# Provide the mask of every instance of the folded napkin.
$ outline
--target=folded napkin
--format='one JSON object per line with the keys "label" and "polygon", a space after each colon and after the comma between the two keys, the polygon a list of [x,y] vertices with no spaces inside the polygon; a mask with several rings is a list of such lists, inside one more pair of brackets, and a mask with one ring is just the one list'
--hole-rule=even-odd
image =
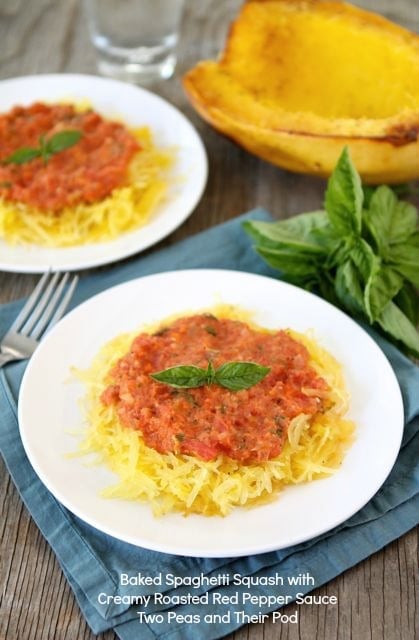
{"label": "folded napkin", "polygon": [[[246,622],[246,615],[266,613],[278,608],[268,597],[284,595],[294,598],[298,592],[305,593],[325,583],[403,534],[417,524],[419,511],[419,392],[419,369],[388,342],[372,333],[392,364],[401,385],[405,407],[406,425],[402,447],[396,465],[380,491],[364,508],[343,524],[328,533],[294,547],[250,557],[211,559],[174,556],[150,551],[121,542],[100,532],[81,521],[60,505],[37,478],[24,453],[18,430],[16,407],[19,387],[26,363],[10,364],[0,372],[0,407],[2,416],[0,446],[9,471],[29,511],[54,551],[93,632],[100,633],[112,627],[122,640],[165,638],[165,640],[192,640],[221,638]],[[161,271],[190,268],[211,267],[248,271],[275,276],[255,253],[240,224],[245,218],[270,220],[266,212],[257,210],[157,252],[142,256],[111,269],[82,278],[73,301],[73,306],[109,287],[130,279]],[[22,305],[22,300],[0,307],[0,336],[4,333]],[[120,584],[120,575],[163,577],[163,585],[147,584],[136,586]],[[286,578],[308,573],[311,578],[308,585],[288,586]],[[255,584],[247,589],[246,583],[234,584],[234,574],[253,577]],[[163,592],[168,598],[163,602],[153,602],[154,592]],[[224,604],[211,601],[214,591],[226,597]],[[257,601],[241,601],[246,592],[261,598]],[[188,594],[201,597],[203,604],[188,602]],[[137,604],[129,605],[127,596],[141,596]],[[184,579],[182,584],[175,589],[171,576]],[[265,585],[269,578],[278,582],[278,575],[285,584]],[[193,578],[200,580],[196,587],[185,584]],[[204,615],[220,614],[209,620]],[[377,423],[377,439],[381,427]],[[235,605],[235,593],[240,599]],[[205,605],[207,591],[210,597]]]}

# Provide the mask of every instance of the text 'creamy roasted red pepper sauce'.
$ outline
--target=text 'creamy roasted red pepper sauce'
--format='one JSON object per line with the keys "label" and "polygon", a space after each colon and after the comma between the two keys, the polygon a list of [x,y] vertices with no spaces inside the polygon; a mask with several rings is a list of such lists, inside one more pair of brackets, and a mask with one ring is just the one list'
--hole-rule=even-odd
{"label": "text 'creamy roasted red pepper sauce'", "polygon": [[[98,114],[90,110],[79,113],[72,105],[51,105],[36,103],[27,107],[16,107],[7,113],[0,115],[0,198],[32,206],[41,210],[56,213],[65,207],[85,203],[89,204],[101,201],[126,181],[127,168],[133,156],[140,148],[132,134],[120,123],[105,120]],[[39,148],[41,135],[48,139],[57,133],[69,130],[82,132],[82,137],[75,145],[55,154],[45,163],[42,158],[36,158],[22,164],[2,163],[15,152],[23,148]]]}
{"label": "text 'creamy roasted red pepper sauce'", "polygon": [[[279,455],[283,447],[290,421],[301,413],[311,417],[323,410],[328,385],[309,364],[309,354],[306,348],[285,331],[269,332],[255,330],[243,322],[227,319],[218,319],[208,313],[179,319],[153,335],[142,332],[133,342],[129,353],[120,359],[110,373],[110,384],[101,396],[105,405],[115,405],[119,418],[123,425],[141,431],[146,444],[161,453],[173,452],[192,455],[207,461],[221,454],[245,464],[264,462]],[[272,368],[267,376],[251,388],[235,392],[214,384],[197,388],[177,389],[153,380],[149,374],[174,366],[189,364],[205,368],[210,360],[216,367],[230,361],[250,361]]]}

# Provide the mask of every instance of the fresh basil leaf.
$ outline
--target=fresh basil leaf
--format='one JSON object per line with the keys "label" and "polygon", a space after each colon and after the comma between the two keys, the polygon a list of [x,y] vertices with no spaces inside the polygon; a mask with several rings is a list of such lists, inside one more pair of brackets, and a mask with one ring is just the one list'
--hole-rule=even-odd
{"label": "fresh basil leaf", "polygon": [[332,304],[336,306],[340,306],[340,302],[337,296],[335,288],[335,279],[326,271],[320,275],[315,285],[311,289],[305,288],[309,290],[313,290],[321,295],[324,299],[328,301]]}
{"label": "fresh basil leaf", "polygon": [[170,386],[178,388],[195,388],[207,384],[207,370],[191,365],[181,365],[172,367],[171,367],[156,373],[150,374],[153,379],[159,382],[164,383]]}
{"label": "fresh basil leaf", "polygon": [[400,274],[407,280],[415,286],[419,288],[419,270],[417,265],[410,264],[406,263],[398,263],[395,267]]}
{"label": "fresh basil leaf", "polygon": [[323,268],[328,270],[332,270],[347,261],[350,256],[352,250],[354,246],[354,237],[347,237],[345,238],[341,238],[340,242],[335,245],[334,249],[330,251],[323,264]]}
{"label": "fresh basil leaf", "polygon": [[215,372],[215,381],[220,385],[231,390],[235,391],[247,389],[261,381],[269,372],[271,368],[262,366],[252,362],[229,362],[219,367]]}
{"label": "fresh basil leaf", "polygon": [[21,165],[41,156],[41,153],[39,149],[31,148],[23,148],[19,149],[6,158],[3,162],[5,164],[14,164]]}
{"label": "fresh basil leaf", "polygon": [[399,201],[397,204],[392,232],[389,240],[389,244],[394,245],[408,241],[413,234],[418,230],[418,222],[419,224],[418,212],[415,206],[411,203],[403,201]]}
{"label": "fresh basil leaf", "polygon": [[351,312],[357,315],[366,315],[363,290],[360,274],[352,261],[348,259],[347,261],[339,266],[336,271],[335,288],[336,295],[343,306]]}
{"label": "fresh basil leaf", "polygon": [[385,257],[390,246],[394,244],[405,242],[415,231],[417,226],[417,212],[415,207],[409,203],[399,201],[393,190],[386,186],[381,186],[376,189],[371,199],[369,209],[364,212],[364,221],[375,241],[378,251]]}
{"label": "fresh basil leaf", "polygon": [[70,147],[77,143],[82,136],[82,132],[77,130],[70,130],[60,132],[47,139],[45,135],[39,136],[39,148],[22,148],[17,150],[3,161],[4,164],[16,164],[20,165],[37,158],[41,157],[46,165],[53,155]]}
{"label": "fresh basil leaf", "polygon": [[297,253],[291,249],[273,249],[257,246],[256,250],[264,259],[268,264],[275,268],[280,270],[286,274],[293,276],[306,277],[311,275],[316,276],[318,273],[322,262],[321,258],[317,259],[313,256],[305,256]]}
{"label": "fresh basil leaf", "polygon": [[402,244],[394,245],[388,252],[387,259],[389,264],[390,264],[410,282],[417,287],[419,287],[419,231],[410,236],[409,240]]}
{"label": "fresh basil leaf", "polygon": [[385,265],[381,265],[376,269],[374,269],[366,285],[364,294],[365,306],[368,316],[372,322],[378,319],[387,303],[391,301],[403,287],[403,277],[393,269]]}
{"label": "fresh basil leaf", "polygon": [[379,272],[381,268],[381,260],[374,252],[366,240],[361,238],[356,241],[349,254],[351,260],[355,265],[360,276],[360,281],[363,291],[364,302],[363,304],[364,310],[370,322],[373,322],[377,314],[375,310],[379,305],[378,298],[372,302],[371,297],[371,289],[376,281]]}
{"label": "fresh basil leaf", "polygon": [[150,374],[153,379],[161,383],[177,388],[194,388],[215,383],[234,391],[249,388],[264,378],[271,369],[252,362],[230,362],[226,363],[215,370],[210,360],[206,370],[192,365],[183,365],[171,367],[156,373]]}
{"label": "fresh basil leaf", "polygon": [[267,222],[247,221],[243,223],[243,227],[252,238],[259,244],[265,247],[272,248],[292,248],[302,253],[307,253],[324,254],[328,249],[326,244],[327,240],[327,236],[316,233],[330,226],[326,212],[322,211],[313,212],[302,214],[286,220],[272,223]]}
{"label": "fresh basil leaf", "polygon": [[82,136],[82,132],[78,130],[67,130],[56,133],[52,136],[46,141],[46,145],[47,149],[50,154],[55,154],[59,152],[63,151],[73,146],[80,140]]}
{"label": "fresh basil leaf", "polygon": [[328,224],[321,227],[316,227],[312,229],[311,234],[312,239],[320,245],[324,250],[324,252],[328,257],[333,256],[337,253],[345,242],[345,241],[328,222]]}
{"label": "fresh basil leaf", "polygon": [[325,199],[325,207],[331,223],[337,232],[342,236],[358,235],[361,233],[362,221],[363,192],[360,177],[351,160],[347,146],[345,147],[331,176],[328,182]]}
{"label": "fresh basil leaf", "polygon": [[371,247],[365,240],[361,238],[352,246],[349,252],[349,256],[350,258],[356,266],[361,276],[363,285],[366,285],[372,273],[374,268],[378,268],[378,259]]}
{"label": "fresh basil leaf", "polygon": [[394,298],[395,303],[415,326],[419,323],[419,297],[415,288],[409,282],[405,282],[403,287]]}
{"label": "fresh basil leaf", "polygon": [[383,310],[380,316],[377,320],[378,325],[390,336],[402,344],[411,355],[419,358],[419,334],[415,327],[404,313],[393,302],[389,302]]}

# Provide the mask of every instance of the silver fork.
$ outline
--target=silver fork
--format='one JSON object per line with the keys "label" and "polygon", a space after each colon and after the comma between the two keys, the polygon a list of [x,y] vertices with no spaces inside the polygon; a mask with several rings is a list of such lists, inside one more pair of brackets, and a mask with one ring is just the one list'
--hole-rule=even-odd
{"label": "silver fork", "polygon": [[0,343],[0,368],[9,362],[30,358],[38,345],[41,338],[62,316],[66,310],[73,294],[78,281],[77,275],[70,280],[70,273],[61,274],[57,272],[53,274],[47,272],[42,277],[33,291],[12,325]]}

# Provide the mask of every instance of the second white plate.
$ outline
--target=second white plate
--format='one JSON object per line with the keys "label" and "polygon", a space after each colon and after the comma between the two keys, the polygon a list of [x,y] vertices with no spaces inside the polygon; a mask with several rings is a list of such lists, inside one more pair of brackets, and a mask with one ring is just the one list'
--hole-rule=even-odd
{"label": "second white plate", "polygon": [[180,111],[158,96],[146,90],[121,82],[94,76],[70,74],[56,75],[52,74],[23,77],[0,82],[0,112],[5,112],[17,105],[29,105],[36,101],[88,100],[96,111],[105,117],[120,119],[129,126],[148,126],[152,130],[156,146],[176,147],[176,160],[174,170],[174,185],[167,201],[159,207],[148,224],[108,242],[65,248],[46,248],[34,245],[11,246],[0,238],[0,269],[5,271],[22,272],[43,272],[50,268],[54,270],[79,270],[113,262],[144,250],[170,234],[190,215],[201,198],[207,179],[207,159],[203,144],[195,129]]}

